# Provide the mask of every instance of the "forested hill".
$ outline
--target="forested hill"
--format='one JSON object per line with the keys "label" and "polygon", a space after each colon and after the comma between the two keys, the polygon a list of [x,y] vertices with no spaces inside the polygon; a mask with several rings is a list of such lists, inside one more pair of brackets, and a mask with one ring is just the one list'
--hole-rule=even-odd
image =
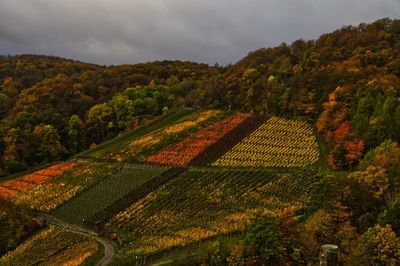
{"label": "forested hill", "polygon": [[387,139],[398,142],[400,138],[400,20],[381,19],[373,23],[356,26],[347,26],[311,41],[298,40],[290,44],[282,44],[273,48],[264,48],[251,53],[234,65],[222,68],[188,62],[168,61],[133,65],[111,66],[99,66],[53,57],[25,55],[0,58],[0,158],[2,173],[10,173],[20,171],[32,166],[64,158],[81,150],[115,136],[120,132],[129,130],[171,109],[182,107],[216,107],[224,109],[244,110],[266,115],[273,114],[292,117],[305,116],[312,120],[329,147],[328,162],[332,168],[354,168],[366,152],[374,148]]}
{"label": "forested hill", "polygon": [[335,169],[353,168],[365,152],[369,151],[387,139],[398,142],[400,138],[400,20],[381,19],[371,24],[344,27],[332,33],[322,35],[315,41],[298,40],[290,45],[283,44],[274,48],[261,49],[251,53],[227,71],[221,80],[218,88],[223,105],[252,111],[287,116],[307,116],[313,120],[317,129],[324,137],[329,147],[328,163]]}
{"label": "forested hill", "polygon": [[0,57],[0,163],[3,174],[20,171],[32,166],[61,159],[87,148],[93,143],[99,143],[114,136],[120,131],[133,128],[147,119],[151,119],[176,106],[194,106],[196,90],[212,77],[218,75],[221,69],[191,62],[169,61],[104,67],[56,57],[29,55],[14,56]]}

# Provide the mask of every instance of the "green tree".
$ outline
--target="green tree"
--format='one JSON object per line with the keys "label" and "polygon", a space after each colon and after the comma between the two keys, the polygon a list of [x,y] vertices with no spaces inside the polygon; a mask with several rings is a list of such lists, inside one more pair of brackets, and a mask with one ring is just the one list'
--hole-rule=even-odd
{"label": "green tree", "polygon": [[369,127],[369,123],[370,111],[373,107],[371,106],[373,102],[373,100],[372,96],[368,96],[360,99],[357,106],[357,109],[353,117],[352,124],[354,131],[359,137],[363,137],[365,132],[367,131]]}
{"label": "green tree", "polygon": [[71,148],[72,153],[73,152],[78,152],[84,149],[85,145],[85,139],[82,120],[76,115],[74,115],[70,117],[68,124],[68,142]]}
{"label": "green tree", "polygon": [[284,247],[282,244],[282,235],[279,229],[279,222],[277,217],[259,215],[248,227],[246,231],[245,241],[246,245],[253,247],[258,254],[263,257],[266,261],[275,260],[279,260],[283,258],[283,253]]}
{"label": "green tree", "polygon": [[377,134],[377,139],[378,143],[380,143],[386,139],[395,139],[395,125],[394,116],[396,109],[399,105],[399,103],[397,99],[390,96],[386,98],[384,103],[377,117],[377,120],[375,126]]}
{"label": "green tree", "polygon": [[98,104],[94,106],[89,110],[86,122],[89,127],[92,131],[96,132],[96,139],[97,143],[99,143],[105,140],[109,133],[110,128],[112,128],[112,118],[113,112],[112,108],[105,103],[101,104]]}
{"label": "green tree", "polygon": [[386,224],[390,224],[397,235],[400,235],[400,202],[396,202],[393,207],[389,208],[383,220],[383,224],[386,225]]}
{"label": "green tree", "polygon": [[60,142],[60,137],[58,131],[53,126],[49,125],[42,124],[36,126],[34,130],[34,134],[39,141],[38,153],[37,155],[41,160],[45,162],[49,162],[61,159],[66,154],[66,150],[64,146]]}
{"label": "green tree", "polygon": [[133,117],[134,112],[134,108],[132,100],[131,101],[127,95],[117,95],[113,97],[111,101],[109,101],[109,106],[111,106],[116,116],[118,128],[124,130],[122,129],[128,128]]}

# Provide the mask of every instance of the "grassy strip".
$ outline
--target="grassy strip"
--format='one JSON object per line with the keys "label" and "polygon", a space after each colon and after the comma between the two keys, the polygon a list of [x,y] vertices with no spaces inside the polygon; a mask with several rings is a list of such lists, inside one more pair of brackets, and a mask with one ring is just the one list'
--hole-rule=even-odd
{"label": "grassy strip", "polygon": [[125,257],[122,255],[115,256],[111,264],[112,265],[143,265],[143,264],[156,266],[167,265],[201,265],[201,262],[206,262],[210,254],[210,246],[215,243],[222,247],[227,247],[243,240],[245,231],[238,231],[228,234],[224,234],[215,236],[195,242],[189,245],[183,246],[179,246],[153,254],[141,257],[134,258],[130,257]]}
{"label": "grassy strip", "polygon": [[328,171],[329,169],[327,162],[328,150],[328,148],[322,136],[315,130],[314,129],[314,134],[317,140],[319,150],[320,154],[319,159],[313,166],[320,170],[321,171]]}
{"label": "grassy strip", "polygon": [[98,243],[99,247],[97,253],[93,256],[92,256],[85,261],[83,265],[86,266],[95,266],[97,263],[99,261],[104,257],[105,253],[105,248],[103,244],[99,242]]}

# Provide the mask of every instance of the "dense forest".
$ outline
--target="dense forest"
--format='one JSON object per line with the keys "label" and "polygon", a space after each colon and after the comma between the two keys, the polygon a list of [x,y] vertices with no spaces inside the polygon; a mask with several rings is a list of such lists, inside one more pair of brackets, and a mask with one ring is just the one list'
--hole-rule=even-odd
{"label": "dense forest", "polygon": [[[321,244],[330,242],[339,244],[347,265],[395,265],[400,259],[400,200],[400,21],[385,18],[370,24],[347,26],[309,41],[301,40],[271,48],[263,48],[250,53],[236,64],[224,67],[176,61],[169,61],[117,66],[98,66],[54,57],[27,55],[0,57],[0,175],[4,176],[55,161],[62,160],[123,133],[128,132],[169,111],[185,107],[198,108],[217,108],[226,110],[250,112],[256,114],[306,119],[315,126],[316,133],[326,146],[326,161],[329,171],[319,181],[319,192],[312,200],[313,204],[299,223],[288,209],[279,216],[259,216],[246,230],[246,242],[249,248],[241,251],[241,257],[260,256],[275,262],[305,260],[316,257]],[[24,212],[24,221],[32,220],[32,214]]]}
{"label": "dense forest", "polygon": [[3,174],[21,171],[30,167],[62,159],[115,136],[122,131],[131,129],[173,108],[195,106],[198,92],[210,78],[219,74],[222,69],[189,62],[168,61],[134,65],[102,67],[54,57],[27,55],[16,56],[0,57],[0,163]]}

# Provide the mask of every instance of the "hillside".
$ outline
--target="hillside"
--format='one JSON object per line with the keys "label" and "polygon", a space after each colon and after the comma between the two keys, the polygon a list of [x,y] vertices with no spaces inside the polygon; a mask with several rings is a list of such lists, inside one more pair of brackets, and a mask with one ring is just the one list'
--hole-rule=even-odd
{"label": "hillside", "polygon": [[206,65],[187,62],[169,61],[140,64],[103,67],[54,57],[27,55],[0,57],[0,173],[13,173],[46,163],[64,159],[87,148],[94,143],[98,144],[117,135],[121,131],[130,130],[158,116],[168,109],[194,105],[194,90],[211,77],[217,75],[220,70]]}
{"label": "hillside", "polygon": [[[381,19],[373,23],[348,26],[310,41],[299,40],[291,44],[254,51],[234,65],[223,68],[187,62],[171,61],[119,66],[98,66],[59,58],[29,55],[0,58],[0,134],[0,160],[4,177],[0,181],[0,218],[17,236],[0,250],[0,265],[23,265],[40,261],[47,265],[62,263],[90,266],[103,257],[112,260],[112,265],[313,265],[317,263],[321,245],[336,244],[340,251],[339,262],[345,265],[396,265],[400,263],[400,182],[400,20]],[[35,254],[55,243],[46,258]],[[13,206],[18,206],[11,215],[6,215]],[[51,226],[41,223],[45,218]]]}

